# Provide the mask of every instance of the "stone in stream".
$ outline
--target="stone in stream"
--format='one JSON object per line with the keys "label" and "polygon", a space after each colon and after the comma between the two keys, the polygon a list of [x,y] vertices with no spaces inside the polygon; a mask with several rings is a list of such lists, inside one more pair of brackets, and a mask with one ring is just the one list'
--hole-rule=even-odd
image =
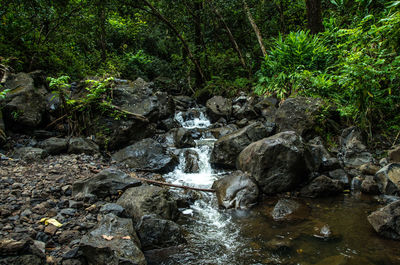
{"label": "stone in stream", "polygon": [[211,121],[214,122],[218,121],[221,118],[230,118],[230,117],[232,113],[232,103],[230,99],[227,99],[221,96],[214,96],[206,102],[207,112],[208,116],[209,116]]}
{"label": "stone in stream", "polygon": [[377,233],[384,237],[396,240],[400,240],[400,201],[395,201],[382,208],[379,209],[368,216],[368,220]]}
{"label": "stone in stream", "polygon": [[235,168],[237,158],[241,151],[250,144],[261,139],[270,135],[274,130],[274,124],[265,124],[258,122],[250,125],[230,134],[224,136],[214,143],[214,147],[211,154],[210,161],[212,165],[218,167],[231,168]]}
{"label": "stone in stream", "polygon": [[184,169],[184,173],[198,173],[200,172],[199,163],[199,156],[197,152],[193,150],[189,149],[184,151],[185,165]]}
{"label": "stone in stream", "polygon": [[313,168],[313,161],[309,150],[302,138],[292,131],[287,131],[275,135],[255,142],[246,147],[240,154],[237,163],[238,169],[249,173],[255,180],[263,193],[268,194],[273,194],[293,190],[299,184],[306,181],[310,172]]}
{"label": "stone in stream", "polygon": [[135,265],[145,265],[146,261],[144,255],[141,250],[140,242],[134,229],[132,219],[128,218],[120,218],[112,214],[108,214],[103,216],[100,222],[94,230],[82,237],[79,248],[82,253],[82,256],[85,257],[89,264],[108,265],[128,264]]}
{"label": "stone in stream", "polygon": [[307,206],[300,203],[296,201],[288,199],[280,199],[272,210],[271,215],[274,221],[302,221],[308,218],[310,210]]}
{"label": "stone in stream", "polygon": [[375,175],[374,181],[378,184],[379,190],[382,194],[391,195],[400,195],[400,163],[393,163],[381,168]]}
{"label": "stone in stream", "polygon": [[119,151],[112,155],[113,160],[126,165],[132,169],[137,170],[148,171],[162,173],[166,173],[172,171],[178,163],[178,158],[174,154],[170,153],[159,143],[152,139],[148,138],[142,140]]}
{"label": "stone in stream", "polygon": [[186,243],[186,241],[183,235],[181,227],[173,221],[161,219],[157,215],[151,214],[153,215],[146,215],[142,216],[140,220],[136,226],[136,231],[140,239],[141,245],[143,250],[157,249],[179,245],[179,244]]}
{"label": "stone in stream", "polygon": [[69,154],[79,154],[83,153],[85,154],[92,155],[98,153],[99,153],[99,147],[96,143],[89,139],[85,138],[78,137],[76,138],[71,138],[69,142],[68,151]]}
{"label": "stone in stream", "polygon": [[93,177],[85,180],[75,182],[73,185],[73,194],[74,196],[80,193],[85,194],[83,195],[92,194],[100,198],[104,198],[108,196],[114,195],[118,195],[118,192],[136,186],[140,186],[141,182],[137,180],[132,178],[125,173],[116,169],[110,168],[102,171]]}
{"label": "stone in stream", "polygon": [[179,148],[183,148],[194,147],[196,144],[193,138],[192,133],[190,130],[183,128],[176,128],[178,129],[173,129],[174,135],[173,133],[174,138],[174,142],[176,147]]}
{"label": "stone in stream", "polygon": [[334,180],[326,176],[322,175],[312,180],[310,184],[309,184],[303,188],[301,190],[300,194],[305,197],[310,197],[314,198],[319,197],[324,197],[337,195],[342,193],[344,185],[338,180]]}
{"label": "stone in stream", "polygon": [[121,205],[126,211],[135,221],[139,221],[142,216],[150,214],[155,214],[164,219],[172,220],[176,218],[178,214],[177,204],[175,200],[173,200],[171,195],[168,189],[159,187],[158,186],[142,185],[143,186],[135,187],[131,188],[125,191],[119,199],[118,198],[117,204]]}
{"label": "stone in stream", "polygon": [[218,201],[219,206],[227,209],[230,208],[244,209],[249,208],[254,205],[257,201],[259,195],[259,191],[257,186],[254,181],[241,171],[237,171],[221,179],[215,181],[212,186],[212,189],[216,190],[216,194]]}

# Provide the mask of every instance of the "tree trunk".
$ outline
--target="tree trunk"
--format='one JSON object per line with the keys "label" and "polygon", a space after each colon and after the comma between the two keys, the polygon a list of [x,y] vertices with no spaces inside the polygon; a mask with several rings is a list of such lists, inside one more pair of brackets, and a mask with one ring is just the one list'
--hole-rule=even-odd
{"label": "tree trunk", "polygon": [[306,0],[306,5],[308,22],[308,26],[312,34],[316,34],[320,32],[324,31],[324,27],[322,23],[322,15],[321,4],[321,0]]}
{"label": "tree trunk", "polygon": [[198,61],[194,56],[187,42],[171,22],[158,11],[150,2],[146,0],[142,0],[146,6],[148,6],[152,11],[155,16],[163,22],[174,32],[177,37],[181,42],[189,58],[195,66],[196,70],[198,73],[201,79],[202,83],[205,83],[206,79],[204,75],[203,71]]}
{"label": "tree trunk", "polygon": [[249,8],[247,4],[246,0],[243,0],[244,9],[245,9],[247,16],[248,19],[251,24],[256,35],[263,55],[265,58],[267,54],[264,46],[262,37],[261,33],[252,16]]}

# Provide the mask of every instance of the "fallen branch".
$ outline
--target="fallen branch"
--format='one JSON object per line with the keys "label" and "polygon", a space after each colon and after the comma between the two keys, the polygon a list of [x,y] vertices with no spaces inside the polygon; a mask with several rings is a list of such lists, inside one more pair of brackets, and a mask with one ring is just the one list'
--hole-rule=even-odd
{"label": "fallen branch", "polygon": [[147,123],[150,121],[144,116],[139,114],[134,113],[124,110],[121,108],[115,105],[107,103],[110,107],[117,109],[117,110],[123,112],[121,113],[127,114],[135,118],[136,119],[140,120],[144,122],[148,122]]}
{"label": "fallen branch", "polygon": [[184,189],[193,190],[197,191],[210,192],[214,193],[216,191],[212,189],[207,189],[191,187],[182,185],[178,185],[160,181],[152,180],[138,177],[135,175],[131,173],[129,175],[133,178],[143,182],[145,182],[159,185],[171,187]]}

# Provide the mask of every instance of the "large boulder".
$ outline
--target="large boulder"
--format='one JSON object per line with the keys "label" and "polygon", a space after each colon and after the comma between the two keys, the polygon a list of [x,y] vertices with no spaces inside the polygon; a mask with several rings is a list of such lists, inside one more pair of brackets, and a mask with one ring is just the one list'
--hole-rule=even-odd
{"label": "large boulder", "polygon": [[367,147],[364,143],[365,141],[364,137],[359,129],[355,127],[351,127],[344,129],[341,135],[340,140],[340,152],[338,156],[345,166],[351,168],[358,168],[364,164],[373,162],[373,158],[371,154],[367,151]]}
{"label": "large boulder", "polygon": [[240,171],[238,171],[214,182],[212,188],[216,190],[216,194],[218,201],[219,206],[227,209],[230,208],[249,208],[256,203],[259,195],[259,191],[257,186],[253,180],[248,176]]}
{"label": "large boulder", "polygon": [[147,264],[144,256],[141,250],[140,242],[134,229],[132,220],[129,218],[120,218],[112,214],[106,214],[101,220],[97,227],[86,235],[82,237],[79,248],[85,258],[89,264],[108,265],[130,264],[133,265],[145,265]]}
{"label": "large boulder", "polygon": [[375,175],[374,179],[377,184],[378,184],[379,190],[382,194],[391,195],[400,195],[400,163],[392,163],[380,169]]}
{"label": "large boulder", "polygon": [[313,167],[313,163],[310,152],[308,148],[301,137],[292,131],[286,131],[261,140],[251,144],[244,149],[240,154],[237,163],[239,169],[249,173],[256,181],[263,193],[268,194],[275,194],[281,192],[293,190],[299,184],[307,180],[309,174]]}
{"label": "large boulder", "polygon": [[279,132],[288,131],[294,131],[303,137],[308,137],[313,135],[318,124],[319,115],[326,104],[321,99],[300,97],[286,99],[276,112],[275,122],[277,125]]}
{"label": "large boulder", "polygon": [[156,215],[144,215],[140,220],[136,226],[136,231],[139,237],[143,250],[146,250],[164,248],[174,246],[184,243],[186,243],[181,227],[173,221],[161,219]]}
{"label": "large boulder", "polygon": [[62,138],[52,137],[40,142],[38,146],[43,149],[49,154],[51,155],[55,155],[67,152],[69,143],[68,139]]}
{"label": "large boulder", "polygon": [[5,105],[2,110],[4,115],[4,120],[8,129],[25,132],[36,128],[44,122],[46,109],[46,98],[47,90],[43,87],[37,86],[34,81],[34,73],[29,74],[27,73],[18,73],[8,79],[4,85],[5,89],[11,89],[5,100]]}
{"label": "large boulder", "polygon": [[91,155],[95,154],[99,152],[99,147],[96,143],[91,140],[86,138],[77,137],[75,138],[71,138],[69,142],[68,149],[68,153],[71,154],[79,154],[83,153],[86,154]]}
{"label": "large boulder", "polygon": [[343,183],[342,183],[338,180],[334,180],[326,176],[323,175],[318,177],[311,181],[308,185],[301,189],[301,190],[300,194],[305,197],[313,197],[311,198],[322,197],[333,196],[339,194],[343,191]]}
{"label": "large boulder", "polygon": [[[255,109],[254,104],[256,100],[254,97],[252,97],[240,96],[232,102],[237,104],[233,105],[233,117],[237,119],[238,120],[246,119],[248,120],[252,120],[258,117],[259,116],[259,112]],[[239,101],[243,100],[243,102]]]}
{"label": "large boulder", "polygon": [[214,96],[206,102],[207,112],[207,113],[210,118],[212,122],[216,122],[218,119],[222,118],[229,119],[232,113],[232,103],[230,99],[225,98],[221,96]]}
{"label": "large boulder", "polygon": [[242,150],[250,144],[263,138],[267,137],[273,133],[274,129],[274,125],[269,123],[266,125],[260,122],[257,122],[243,128],[233,133],[224,136],[219,139],[214,145],[211,155],[210,161],[212,165],[217,167],[234,168],[236,165],[236,161],[238,156]]}
{"label": "large boulder", "polygon": [[136,221],[139,221],[142,216],[150,214],[155,214],[163,219],[167,219],[171,220],[176,218],[178,213],[176,200],[173,200],[172,196],[167,189],[156,186],[143,185],[139,187],[134,187],[129,189],[124,192],[122,196],[118,199],[117,204],[118,204],[125,208],[126,212]]}
{"label": "large boulder", "polygon": [[92,194],[100,198],[104,198],[108,196],[117,195],[119,191],[123,191],[131,187],[140,186],[141,182],[131,177],[127,174],[119,170],[111,168],[109,168],[102,171],[93,177],[85,180],[75,182],[73,185],[73,195],[80,193],[87,195]]}
{"label": "large boulder", "polygon": [[142,140],[119,151],[112,155],[112,159],[118,162],[126,165],[135,170],[147,171],[165,173],[173,170],[178,163],[178,159],[174,154],[170,153],[159,143],[151,138],[147,138]]}
{"label": "large boulder", "polygon": [[397,240],[400,240],[400,201],[396,201],[391,203],[388,205],[374,212],[368,216],[368,220],[373,227],[377,233],[384,237]]}

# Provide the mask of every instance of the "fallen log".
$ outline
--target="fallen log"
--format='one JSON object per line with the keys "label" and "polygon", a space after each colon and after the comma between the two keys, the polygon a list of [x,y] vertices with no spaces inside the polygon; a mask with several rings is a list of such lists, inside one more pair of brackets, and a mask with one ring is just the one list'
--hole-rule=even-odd
{"label": "fallen log", "polygon": [[182,185],[178,185],[170,183],[159,181],[142,178],[136,176],[135,174],[129,173],[129,174],[131,177],[140,181],[158,185],[166,186],[171,187],[184,189],[191,190],[207,192],[211,192],[212,193],[217,192],[213,189],[209,189],[199,188]]}

